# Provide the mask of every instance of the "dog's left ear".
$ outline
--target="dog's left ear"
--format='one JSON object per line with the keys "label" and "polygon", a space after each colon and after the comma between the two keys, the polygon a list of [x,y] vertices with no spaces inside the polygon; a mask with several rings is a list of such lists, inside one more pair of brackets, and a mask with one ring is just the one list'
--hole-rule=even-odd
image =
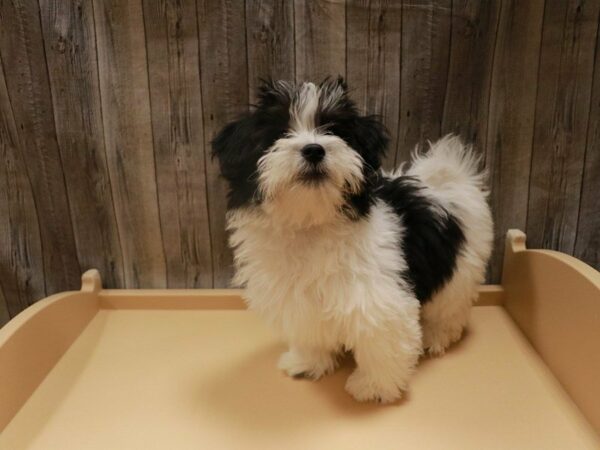
{"label": "dog's left ear", "polygon": [[344,78],[340,75],[334,78],[330,76],[327,77],[320,82],[319,85],[320,88],[338,88],[342,90],[346,95],[348,91],[348,87],[346,82]]}
{"label": "dog's left ear", "polygon": [[348,92],[348,86],[344,78],[340,75],[338,75],[335,81],[335,82],[344,92],[346,95]]}
{"label": "dog's left ear", "polygon": [[367,116],[357,116],[354,122],[354,136],[360,149],[360,153],[362,157],[369,166],[375,170],[379,169],[381,165],[381,161],[385,154],[389,140],[389,135],[386,128],[380,120],[378,116],[372,115]]}
{"label": "dog's left ear", "polygon": [[353,104],[348,95],[348,88],[347,84],[342,76],[338,76],[337,78],[327,77],[319,84],[319,88],[321,95],[321,100],[325,99],[325,103],[330,107],[336,106],[337,108],[352,107]]}

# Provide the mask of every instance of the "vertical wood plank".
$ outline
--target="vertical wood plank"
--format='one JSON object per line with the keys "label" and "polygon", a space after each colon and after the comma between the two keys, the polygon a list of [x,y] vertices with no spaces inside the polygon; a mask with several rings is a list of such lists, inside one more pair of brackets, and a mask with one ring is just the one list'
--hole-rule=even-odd
{"label": "vertical wood plank", "polygon": [[83,271],[93,267],[99,269],[106,287],[116,287],[123,285],[123,264],[106,159],[102,121],[93,15],[91,0],[79,0],[71,2],[56,0],[40,0],[42,27],[53,105],[57,138],[62,159],[78,257]]}
{"label": "vertical wood plank", "polygon": [[[501,1],[495,0],[483,2],[476,0],[453,0],[448,76],[441,131],[442,136],[449,133],[459,134],[466,142],[473,144],[476,152],[483,155],[486,151],[490,94],[490,83],[492,75],[494,54],[499,25]],[[500,253],[494,253],[495,263],[502,257]]]}
{"label": "vertical wood plank", "polygon": [[293,5],[292,1],[272,0],[246,0],[246,22],[245,20],[248,60],[248,75],[250,102],[253,103],[256,99],[256,87],[260,79],[289,80],[293,81],[295,72],[294,47],[294,16]]}
{"label": "vertical wood plank", "polygon": [[[597,196],[600,191],[600,31],[596,38],[596,44],[593,83],[590,104],[590,110],[588,122],[587,139],[578,223],[575,248],[575,256],[596,268],[600,271],[600,203]],[[600,23],[600,16],[597,22]]]}
{"label": "vertical wood plank", "polygon": [[347,80],[351,91],[351,95],[363,113],[380,115],[391,137],[386,157],[383,162],[383,167],[390,170],[394,167],[399,125],[401,56],[402,22],[401,2],[390,0],[354,0],[347,3],[346,9],[347,25]]}
{"label": "vertical wood plank", "polygon": [[586,1],[571,0],[562,2],[546,2],[541,50],[537,100],[527,223],[528,244],[533,247],[551,248],[573,254],[575,243],[582,179],[595,50],[598,13],[600,9],[600,0]]}
{"label": "vertical wood plank", "polygon": [[153,132],[155,148],[156,170],[160,212],[168,277],[168,287],[175,288],[212,287],[212,263],[206,185],[205,153],[211,150],[205,147],[198,53],[198,32],[195,0],[168,0],[164,1],[144,0],[144,13],[151,99]]}
{"label": "vertical wood plank", "polygon": [[[68,195],[64,180],[64,173],[56,136],[53,110],[41,29],[39,7],[37,1],[0,2],[0,51],[5,69],[6,85],[11,97],[11,103],[25,166],[32,188],[40,226],[47,294],[78,287],[80,272],[70,215]],[[35,273],[38,278],[42,273]]]}
{"label": "vertical wood plank", "polygon": [[346,9],[344,0],[294,0],[295,37],[296,81],[319,81],[328,76],[346,75]]}
{"label": "vertical wood plank", "polygon": [[38,219],[31,185],[27,172],[7,87],[5,79],[2,60],[0,60],[0,325],[7,320],[9,315],[13,316],[37,300],[44,297],[46,293],[44,281],[44,264]]}
{"label": "vertical wood plank", "polygon": [[491,192],[490,201],[494,215],[495,229],[494,251],[490,272],[490,280],[497,283],[500,279],[503,243],[506,231],[510,228],[525,229],[527,213],[528,183],[530,173],[537,76],[544,4],[544,0],[534,0],[526,2],[511,0],[502,3],[498,33],[494,53],[489,106],[488,132],[485,157],[485,165],[491,176]]}
{"label": "vertical wood plank", "polygon": [[[241,114],[248,111],[248,83],[246,37],[244,30],[245,16],[245,2],[234,0],[197,0],[197,8],[199,33],[201,78],[204,124],[205,150],[210,151],[212,140],[218,131],[228,122],[235,119]],[[227,234],[225,229],[226,197],[226,184],[220,176],[217,162],[207,157],[206,165],[207,171],[207,186],[213,266],[213,286],[222,287],[229,285],[232,273],[232,254],[227,243]]]}
{"label": "vertical wood plank", "polygon": [[10,317],[8,309],[8,304],[6,299],[4,295],[2,286],[0,283],[0,328],[10,320]]}
{"label": "vertical wood plank", "polygon": [[94,0],[93,5],[97,39],[100,88],[105,142],[118,228],[121,236],[126,287],[165,287],[167,279],[159,217],[152,136],[145,38],[141,0],[116,0],[106,1]]}
{"label": "vertical wood plank", "polygon": [[489,91],[495,43],[501,2],[497,0],[483,2],[476,0],[452,0],[452,17],[448,76],[441,134],[456,133],[468,142],[473,143],[477,152],[485,152],[489,101]]}
{"label": "vertical wood plank", "polygon": [[396,153],[396,163],[408,160],[415,146],[424,147],[428,140],[435,140],[440,136],[444,109],[444,99],[446,92],[446,82],[448,74],[448,55],[450,51],[451,19],[452,13],[451,0],[405,0],[402,4],[402,58],[400,120]]}

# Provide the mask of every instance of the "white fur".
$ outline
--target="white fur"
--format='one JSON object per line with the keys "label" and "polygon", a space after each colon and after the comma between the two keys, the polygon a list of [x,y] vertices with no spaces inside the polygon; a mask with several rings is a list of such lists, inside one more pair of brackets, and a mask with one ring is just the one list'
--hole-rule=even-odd
{"label": "white fur", "polygon": [[319,103],[320,92],[318,87],[313,83],[308,82],[302,84],[301,88],[295,100],[292,105],[291,114],[292,118],[291,125],[292,129],[298,132],[314,130],[315,126],[315,117]]}
{"label": "white fur", "polygon": [[407,171],[407,175],[413,175],[423,181],[432,196],[452,214],[460,220],[466,243],[457,258],[455,272],[451,280],[424,305],[422,314],[424,346],[431,354],[443,354],[448,346],[459,339],[468,321],[470,308],[478,295],[478,286],[484,282],[487,263],[491,253],[493,236],[493,226],[491,213],[486,200],[487,194],[484,181],[484,174],[478,171],[479,161],[469,146],[464,146],[457,136],[447,136],[433,144],[426,155],[415,154],[411,168]]}
{"label": "white fur", "polygon": [[237,211],[230,214],[231,242],[235,248],[236,283],[246,286],[245,294],[250,308],[256,311],[290,343],[291,349],[280,359],[280,367],[292,375],[306,372],[316,379],[335,367],[335,353],[343,349],[353,349],[359,366],[358,372],[349,379],[348,388],[358,399],[365,400],[379,398],[383,401],[391,401],[399,397],[400,390],[404,389],[421,352],[421,333],[419,323],[419,303],[403,282],[398,283],[398,273],[405,269],[405,262],[395,242],[402,228],[396,216],[384,203],[378,202],[367,221],[352,222],[339,216],[328,224],[306,228],[291,228],[273,216],[257,211]]}
{"label": "white fur", "polygon": [[317,143],[323,146],[326,150],[326,156],[322,163],[323,169],[329,174],[325,186],[336,190],[338,198],[344,189],[354,192],[358,189],[363,178],[362,171],[362,160],[358,154],[350,149],[342,139],[334,135],[320,134],[314,130],[308,131],[292,132],[284,138],[277,140],[273,146],[262,156],[258,163],[259,185],[263,197],[272,200],[283,192],[303,187],[298,181],[298,176],[307,168],[307,164],[300,154],[300,149],[308,144]]}
{"label": "white fur", "polygon": [[[394,401],[401,396],[424,348],[433,353],[441,353],[460,336],[467,322],[469,309],[477,294],[477,287],[483,280],[492,240],[491,218],[476,160],[457,138],[447,137],[432,146],[426,155],[416,155],[407,174],[417,177],[427,186],[426,193],[461,220],[466,239],[463,250],[457,259],[457,268],[452,278],[421,311],[419,303],[411,289],[399,275],[406,269],[406,263],[398,238],[404,234],[401,220],[384,201],[377,201],[366,218],[354,221],[339,213],[343,190],[360,180],[362,162],[355,152],[344,148],[345,143],[334,136],[319,136],[305,130],[296,130],[297,134],[282,145],[276,143],[259,164],[259,178],[264,200],[260,205],[234,210],[227,215],[236,269],[235,283],[246,288],[245,294],[249,307],[263,317],[290,344],[290,350],[282,355],[278,366],[291,375],[305,374],[315,379],[333,371],[336,365],[336,353],[344,349],[352,349],[358,367],[347,381],[346,388],[357,400]],[[304,163],[297,156],[299,147],[316,138],[326,147],[331,180],[315,186],[298,184],[295,180]],[[309,119],[299,112],[299,124]]]}

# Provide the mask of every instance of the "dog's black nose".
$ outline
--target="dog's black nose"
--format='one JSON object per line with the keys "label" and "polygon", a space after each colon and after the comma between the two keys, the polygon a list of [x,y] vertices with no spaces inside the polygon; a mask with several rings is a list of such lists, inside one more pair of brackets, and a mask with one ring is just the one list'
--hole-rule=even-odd
{"label": "dog's black nose", "polygon": [[322,161],[325,155],[325,151],[323,147],[319,144],[313,143],[314,144],[309,144],[302,148],[301,152],[304,158],[312,164],[316,164]]}

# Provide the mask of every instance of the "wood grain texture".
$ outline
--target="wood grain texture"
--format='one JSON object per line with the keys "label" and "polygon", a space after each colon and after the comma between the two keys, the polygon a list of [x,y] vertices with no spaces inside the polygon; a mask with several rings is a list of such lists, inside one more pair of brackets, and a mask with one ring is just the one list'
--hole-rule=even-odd
{"label": "wood grain texture", "polygon": [[0,58],[0,326],[23,309],[46,294],[44,282],[44,265],[37,211],[33,198],[32,188],[25,165],[5,79],[3,63]]}
{"label": "wood grain texture", "polygon": [[207,185],[213,270],[213,287],[224,287],[229,284],[232,273],[232,253],[227,244],[227,234],[225,229],[226,197],[226,182],[220,177],[217,162],[209,157],[210,143],[216,134],[226,123],[235,119],[248,110],[248,83],[246,37],[244,32],[245,14],[244,3],[236,0],[198,0],[197,4],[204,125],[204,133],[207,175]]}
{"label": "wood grain texture", "polygon": [[57,137],[64,174],[78,257],[82,271],[95,267],[102,273],[107,286],[123,285],[124,278],[122,257],[106,158],[102,120],[93,12],[91,0],[81,0],[65,2],[60,0],[40,0],[42,25]]}
{"label": "wood grain texture", "polygon": [[[501,2],[496,0],[483,2],[476,0],[453,0],[448,74],[441,129],[441,135],[451,133],[460,135],[465,141],[471,143],[478,154],[484,155],[486,151],[488,128],[488,116],[490,105],[490,94],[495,48],[499,25]],[[499,274],[498,269],[502,263],[502,239],[496,239],[492,267],[496,268],[495,277]],[[498,278],[488,277],[489,282]]]}
{"label": "wood grain texture", "polygon": [[294,41],[294,15],[293,2],[282,0],[246,0],[246,8],[245,21],[248,59],[248,77],[250,101],[252,103],[256,101],[255,91],[260,79],[273,79],[294,80],[295,76]]}
{"label": "wood grain texture", "polygon": [[391,0],[356,0],[347,3],[346,10],[347,81],[351,89],[351,95],[362,113],[379,115],[388,130],[390,137],[389,149],[383,163],[385,169],[394,169],[398,138],[400,99],[401,47],[402,31],[402,12],[401,3]]}
{"label": "wood grain texture", "polygon": [[494,215],[495,227],[494,253],[490,268],[490,280],[500,280],[503,242],[506,230],[513,228],[525,229],[527,217],[528,193],[533,137],[539,54],[541,41],[544,4],[543,0],[534,0],[526,2],[511,0],[502,3],[494,53],[488,116],[487,136],[485,154],[485,165],[490,174],[490,184],[491,190],[490,201]]}
{"label": "wood grain texture", "polygon": [[98,63],[106,150],[118,227],[121,238],[126,287],[166,287],[167,281],[157,197],[156,174],[153,147],[146,52],[141,0],[122,0],[104,1],[94,0],[93,4],[98,52]]}
{"label": "wood grain texture", "polygon": [[2,285],[0,283],[0,328],[10,320],[10,315],[8,309],[8,302],[4,294],[2,289]]}
{"label": "wood grain texture", "polygon": [[442,135],[452,133],[460,135],[465,141],[473,143],[477,152],[485,152],[491,76],[501,1],[497,0],[483,2],[476,0],[453,0],[448,76],[441,131]]}
{"label": "wood grain texture", "polygon": [[396,162],[409,161],[410,153],[417,145],[421,148],[426,148],[427,140],[434,140],[440,137],[444,110],[444,99],[446,95],[446,83],[448,75],[448,59],[450,51],[450,43],[452,16],[452,2],[448,0],[403,0],[402,5],[402,63],[400,102],[400,128],[398,132],[398,145],[396,151]]}
{"label": "wood grain texture", "polygon": [[[31,185],[34,202],[39,222],[44,265],[44,279],[47,295],[78,286],[80,272],[70,215],[68,193],[65,187],[64,174],[56,136],[54,117],[41,29],[39,8],[37,2],[27,1],[2,1],[0,5],[0,52],[5,70],[4,74],[23,157],[23,166]],[[36,233],[32,227],[29,232]],[[40,277],[39,271],[35,276]]]}
{"label": "wood grain texture", "polygon": [[600,216],[596,193],[600,188],[600,0],[489,0],[101,0],[0,0],[0,138],[0,323],[46,294],[78,287],[81,270],[98,266],[110,287],[227,287],[232,274],[232,257],[225,228],[226,187],[210,154],[211,141],[222,126],[250,110],[259,77],[319,81],[326,76],[344,75],[361,112],[381,115],[392,137],[384,168],[390,168],[407,159],[414,146],[453,131],[476,145],[490,176],[492,210],[495,218],[495,249],[488,280],[499,281],[504,235],[509,227],[528,231],[530,244],[569,252],[600,269]]}
{"label": "wood grain texture", "polygon": [[295,38],[296,81],[320,81],[326,77],[331,76],[346,75],[346,6],[344,0],[294,0]]}
{"label": "wood grain texture", "polygon": [[205,149],[198,51],[198,32],[195,0],[182,1],[170,0],[162,2],[146,0],[144,6],[148,68],[152,110],[152,120],[155,152],[156,172],[162,234],[167,267],[167,286],[174,288],[212,286],[212,261],[206,186]]}
{"label": "wood grain texture", "polygon": [[600,9],[600,0],[586,1],[571,0],[560,2],[546,2],[539,72],[537,83],[538,90],[531,172],[529,183],[529,199],[526,229],[530,246],[556,249],[570,253],[574,252],[582,180],[595,52],[598,13]]}
{"label": "wood grain texture", "polygon": [[594,70],[593,87],[590,102],[590,110],[588,124],[586,148],[577,231],[576,230],[575,256],[583,260],[600,271],[600,203],[597,196],[600,191],[600,31],[596,38],[596,47],[594,61]]}

